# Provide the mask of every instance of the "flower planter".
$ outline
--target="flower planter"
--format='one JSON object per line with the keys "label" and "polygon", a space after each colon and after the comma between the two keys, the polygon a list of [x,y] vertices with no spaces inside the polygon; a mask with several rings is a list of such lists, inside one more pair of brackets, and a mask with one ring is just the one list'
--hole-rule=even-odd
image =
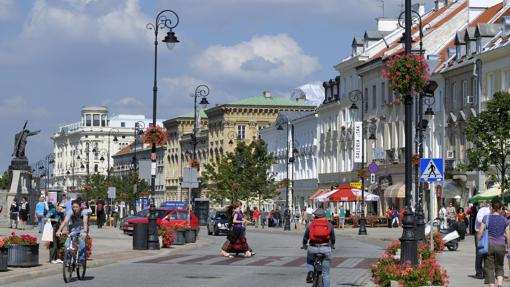
{"label": "flower planter", "polygon": [[[394,280],[390,281],[391,283],[390,287],[398,287],[402,285],[397,281],[392,281]],[[442,286],[428,285],[426,286],[420,286],[423,287],[444,287]]]}
{"label": "flower planter", "polygon": [[8,248],[0,248],[0,272],[5,271],[7,271],[8,263]]}
{"label": "flower planter", "polygon": [[195,243],[196,241],[196,230],[187,230],[185,234],[185,239],[186,243]]}
{"label": "flower planter", "polygon": [[31,267],[39,265],[39,243],[34,245],[14,245],[9,247],[8,252],[8,266],[19,267]]}
{"label": "flower planter", "polygon": [[173,243],[175,245],[184,245],[186,242],[186,231],[177,231],[176,229],[175,234],[175,239]]}

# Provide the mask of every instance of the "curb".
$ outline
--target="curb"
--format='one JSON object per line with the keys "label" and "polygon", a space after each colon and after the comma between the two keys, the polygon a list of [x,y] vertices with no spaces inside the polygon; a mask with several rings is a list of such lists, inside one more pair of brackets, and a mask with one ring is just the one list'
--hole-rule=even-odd
{"label": "curb", "polygon": [[[87,269],[100,267],[118,263],[123,262],[137,261],[143,259],[155,258],[166,255],[170,253],[180,252],[195,248],[207,246],[211,244],[211,240],[206,238],[203,238],[195,243],[185,245],[181,247],[174,249],[160,249],[165,251],[158,254],[150,255],[146,255],[124,259],[102,259],[92,260],[87,262]],[[5,285],[49,276],[60,274],[62,274],[62,270],[61,265],[57,265],[61,268],[54,267],[56,268],[49,267],[51,268],[46,269],[24,272],[20,274],[9,276],[7,271],[7,276],[0,277],[0,285]]]}

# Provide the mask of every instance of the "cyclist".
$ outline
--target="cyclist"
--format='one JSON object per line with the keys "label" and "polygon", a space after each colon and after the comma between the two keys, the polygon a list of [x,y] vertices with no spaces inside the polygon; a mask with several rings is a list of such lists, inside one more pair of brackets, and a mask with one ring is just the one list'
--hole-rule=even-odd
{"label": "cyclist", "polygon": [[56,233],[57,237],[60,237],[62,233],[62,229],[68,225],[69,237],[66,239],[65,246],[67,249],[71,243],[71,239],[72,235],[79,234],[78,255],[78,264],[82,264],[85,260],[86,250],[86,239],[88,228],[88,217],[86,211],[83,211],[80,206],[80,202],[77,200],[72,201],[72,213],[66,215],[64,220],[58,229]]}
{"label": "cyclist", "polygon": [[303,249],[308,249],[307,256],[307,272],[306,283],[313,283],[314,265],[314,255],[319,254],[324,254],[324,259],[322,263],[323,285],[325,287],[330,287],[330,278],[329,276],[331,260],[332,249],[334,249],[335,241],[335,235],[333,226],[326,218],[326,213],[322,208],[318,208],[313,212],[314,218],[306,229],[303,239]]}

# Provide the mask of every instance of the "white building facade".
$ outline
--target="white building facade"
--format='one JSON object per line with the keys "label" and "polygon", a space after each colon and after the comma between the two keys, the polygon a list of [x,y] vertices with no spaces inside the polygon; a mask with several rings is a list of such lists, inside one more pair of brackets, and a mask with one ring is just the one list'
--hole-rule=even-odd
{"label": "white building facade", "polygon": [[150,120],[141,115],[121,115],[109,117],[108,108],[103,106],[84,106],[81,110],[81,121],[63,126],[59,127],[58,131],[52,136],[54,147],[55,160],[53,169],[54,179],[51,188],[60,189],[64,191],[77,191],[81,190],[86,179],[87,175],[96,174],[108,175],[108,167],[113,168],[113,163],[112,156],[117,153],[120,149],[129,145],[134,139],[135,123],[139,122],[143,122],[145,126],[149,126]]}

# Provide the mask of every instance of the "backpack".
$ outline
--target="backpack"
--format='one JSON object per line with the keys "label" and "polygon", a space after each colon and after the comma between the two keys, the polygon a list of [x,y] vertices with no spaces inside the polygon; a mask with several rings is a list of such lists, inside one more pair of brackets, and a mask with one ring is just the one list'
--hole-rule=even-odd
{"label": "backpack", "polygon": [[330,237],[331,229],[329,221],[325,220],[315,220],[310,224],[309,231],[310,241],[312,242],[321,244],[322,243],[327,243],[330,241]]}

